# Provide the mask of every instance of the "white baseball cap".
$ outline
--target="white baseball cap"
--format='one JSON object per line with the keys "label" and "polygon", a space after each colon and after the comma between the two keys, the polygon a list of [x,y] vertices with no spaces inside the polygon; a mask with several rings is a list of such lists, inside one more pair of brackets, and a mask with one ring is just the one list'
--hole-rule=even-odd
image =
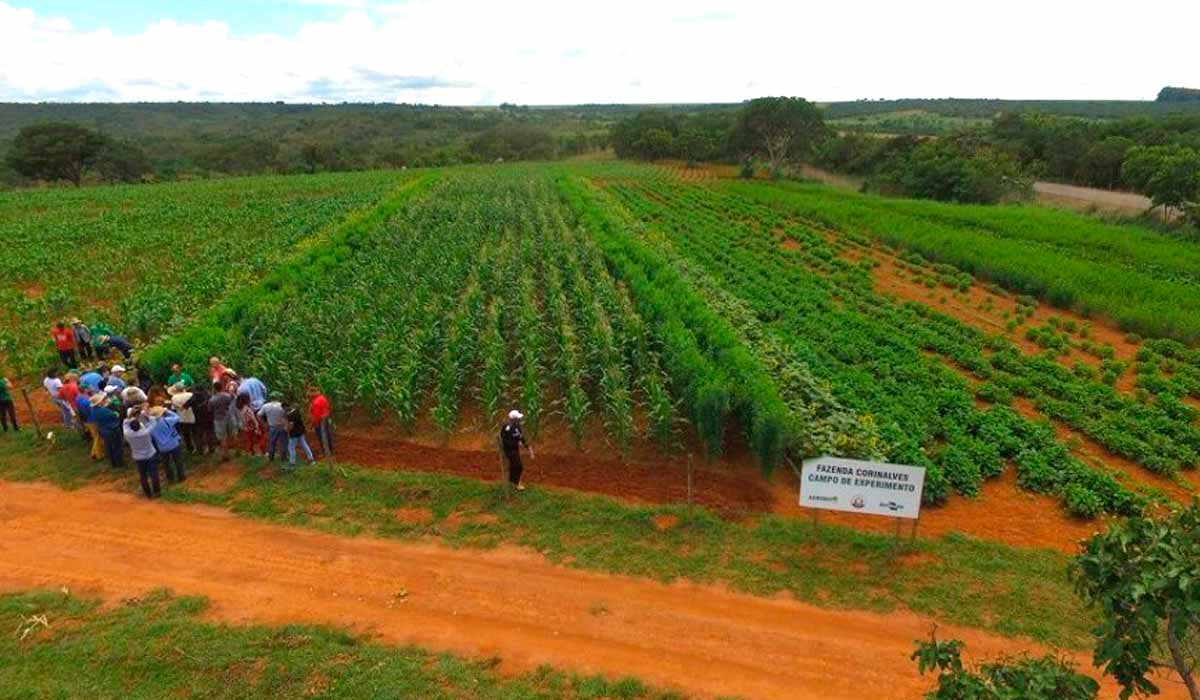
{"label": "white baseball cap", "polygon": [[520,420],[524,418],[524,414],[518,410],[514,409],[508,413],[508,418],[512,420]]}
{"label": "white baseball cap", "polygon": [[118,373],[125,372],[126,370],[122,365],[118,364],[111,367],[111,372]]}

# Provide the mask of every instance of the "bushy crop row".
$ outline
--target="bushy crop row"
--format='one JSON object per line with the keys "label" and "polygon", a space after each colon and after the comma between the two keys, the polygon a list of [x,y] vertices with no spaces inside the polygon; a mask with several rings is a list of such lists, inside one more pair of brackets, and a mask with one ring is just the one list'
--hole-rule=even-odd
{"label": "bushy crop row", "polygon": [[6,252],[0,258],[0,369],[23,375],[43,370],[54,356],[48,333],[52,319],[76,315],[88,322],[103,320],[132,339],[148,341],[163,333],[180,331],[191,318],[233,290],[252,285],[305,241],[342,222],[351,212],[373,205],[406,176],[393,171],[296,177],[265,177],[156,185],[0,193],[0,243]]}
{"label": "bushy crop row", "polygon": [[610,178],[604,186],[637,219],[664,234],[678,254],[700,269],[754,313],[766,334],[828,386],[839,405],[877,420],[881,447],[888,459],[930,467],[927,501],[944,500],[949,486],[966,495],[976,495],[983,480],[998,475],[1008,461],[1016,464],[1021,484],[1035,491],[1057,494],[1079,515],[1092,515],[1097,503],[1102,510],[1125,513],[1139,510],[1142,500],[1108,474],[1083,464],[1058,442],[1050,425],[1029,421],[1007,406],[977,407],[973,386],[935,355],[972,342],[979,356],[984,337],[940,315],[934,324],[921,305],[895,303],[874,292],[868,267],[843,259],[824,237],[749,199],[709,189],[647,178]]}
{"label": "bushy crop row", "polygon": [[958,268],[1017,292],[1036,296],[1056,306],[1114,320],[1124,329],[1152,337],[1170,338],[1191,344],[1200,343],[1200,247],[1141,227],[1108,225],[1076,214],[1029,206],[978,207],[860,195],[816,185],[729,183],[725,188],[786,213],[801,216],[840,230],[860,233]]}

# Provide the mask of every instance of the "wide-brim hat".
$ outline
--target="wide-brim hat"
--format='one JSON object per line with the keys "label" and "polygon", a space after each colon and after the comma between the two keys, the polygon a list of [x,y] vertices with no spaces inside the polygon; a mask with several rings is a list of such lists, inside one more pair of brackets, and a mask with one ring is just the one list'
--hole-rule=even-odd
{"label": "wide-brim hat", "polygon": [[96,392],[88,399],[93,407],[97,407],[105,403],[109,398],[107,394],[100,392]]}

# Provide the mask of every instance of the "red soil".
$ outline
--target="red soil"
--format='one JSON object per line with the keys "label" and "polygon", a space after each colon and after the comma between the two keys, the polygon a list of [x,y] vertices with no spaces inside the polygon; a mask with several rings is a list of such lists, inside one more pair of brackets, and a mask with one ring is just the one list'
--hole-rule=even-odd
{"label": "red soil", "polygon": [[[552,565],[536,554],[508,547],[485,553],[362,537],[351,539],[243,519],[220,509],[148,501],[100,488],[64,492],[48,484],[0,484],[0,591],[19,591],[37,587],[60,588],[117,602],[165,586],[181,595],[203,595],[213,602],[205,616],[223,622],[279,625],[300,622],[348,627],[387,643],[411,644],[483,658],[501,657],[501,672],[525,672],[546,664],[580,672],[634,677],[706,698],[723,695],[780,700],[886,698],[918,698],[931,686],[909,659],[914,639],[927,637],[934,621],[908,612],[876,613],[825,609],[791,600],[757,598],[712,588],[582,572]],[[970,660],[1046,650],[1032,643],[942,624],[941,637],[964,639]],[[1071,660],[1091,672],[1088,655],[1074,653]],[[1166,697],[1183,697],[1179,686],[1166,682]],[[1111,680],[1104,680],[1104,700],[1117,696]]]}

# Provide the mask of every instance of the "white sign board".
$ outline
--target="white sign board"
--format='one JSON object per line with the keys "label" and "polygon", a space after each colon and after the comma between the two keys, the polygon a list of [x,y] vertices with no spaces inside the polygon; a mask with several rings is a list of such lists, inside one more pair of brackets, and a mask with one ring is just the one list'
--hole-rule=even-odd
{"label": "white sign board", "polygon": [[918,519],[925,472],[924,467],[918,467],[831,457],[823,457],[804,460],[801,474],[800,505],[805,507],[910,519]]}

